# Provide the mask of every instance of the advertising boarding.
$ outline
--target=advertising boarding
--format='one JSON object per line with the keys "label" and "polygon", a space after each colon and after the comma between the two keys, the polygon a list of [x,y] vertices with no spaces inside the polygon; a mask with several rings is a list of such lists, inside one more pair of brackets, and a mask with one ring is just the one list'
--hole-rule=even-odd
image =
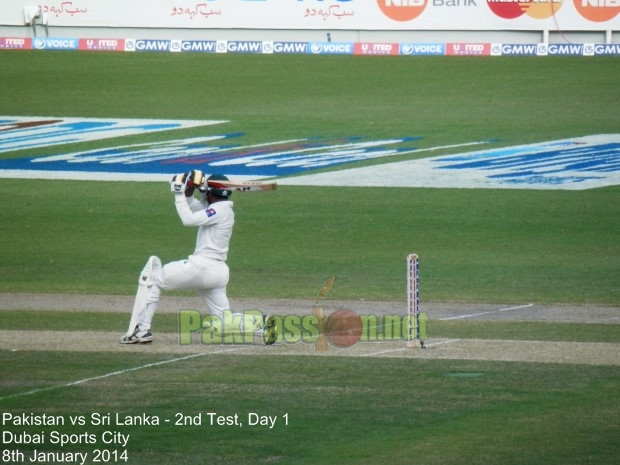
{"label": "advertising boarding", "polygon": [[274,29],[335,30],[498,30],[611,31],[620,29],[620,0],[133,0],[129,3],[125,0],[47,0],[29,5],[23,0],[3,0],[3,13],[0,19],[1,25],[25,25],[36,11],[51,26],[92,27],[170,28]]}

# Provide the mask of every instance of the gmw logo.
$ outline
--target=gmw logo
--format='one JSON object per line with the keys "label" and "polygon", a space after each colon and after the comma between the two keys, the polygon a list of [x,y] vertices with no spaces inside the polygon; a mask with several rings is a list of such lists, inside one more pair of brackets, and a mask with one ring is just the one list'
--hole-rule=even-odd
{"label": "gmw logo", "polygon": [[142,51],[169,51],[171,42],[170,40],[137,40],[135,43],[135,49]]}
{"label": "gmw logo", "polygon": [[261,41],[230,41],[227,45],[228,52],[239,53],[261,53],[263,44]]}

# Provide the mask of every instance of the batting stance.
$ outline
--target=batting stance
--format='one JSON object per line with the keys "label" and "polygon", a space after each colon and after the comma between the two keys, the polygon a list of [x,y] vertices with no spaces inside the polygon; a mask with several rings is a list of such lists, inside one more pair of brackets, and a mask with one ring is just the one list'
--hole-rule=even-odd
{"label": "batting stance", "polygon": [[[184,226],[198,227],[195,251],[187,259],[176,261],[163,265],[157,256],[150,257],[140,275],[138,283],[138,287],[128,331],[119,341],[124,344],[145,343],[152,342],[151,322],[159,301],[161,290],[176,290],[195,289],[212,315],[222,319],[224,311],[230,309],[226,289],[229,278],[229,271],[226,261],[235,219],[233,209],[233,204],[230,200],[232,189],[222,188],[222,184],[211,185],[211,181],[228,181],[228,177],[221,175],[213,175],[206,178],[200,170],[194,170],[189,173],[176,175],[171,182],[171,190],[175,195],[175,207]],[[194,196],[195,188],[201,192],[202,201],[197,200]]]}

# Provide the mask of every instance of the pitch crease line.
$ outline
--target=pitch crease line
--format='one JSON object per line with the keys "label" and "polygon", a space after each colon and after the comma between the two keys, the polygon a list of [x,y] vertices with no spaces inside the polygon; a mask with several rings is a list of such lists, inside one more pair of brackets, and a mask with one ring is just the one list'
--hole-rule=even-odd
{"label": "pitch crease line", "polygon": [[120,375],[143,369],[181,361],[202,356],[218,354],[242,349],[240,348],[232,348],[213,352],[208,352],[193,354],[179,358],[157,362],[155,362],[140,366],[117,371],[98,376],[93,377],[71,382],[66,384],[47,387],[0,397],[0,401],[12,398],[31,395],[62,388],[69,387],[113,376]]}
{"label": "pitch crease line", "polygon": [[532,303],[524,305],[495,310],[490,311],[471,314],[453,317],[444,318],[440,318],[439,321],[446,321],[450,320],[461,319],[477,316],[490,314],[525,308],[531,307],[535,304]]}
{"label": "pitch crease line", "polygon": [[432,348],[438,346],[438,345],[447,344],[453,343],[461,341],[461,339],[450,339],[452,340],[448,340],[434,343],[426,346],[428,348]]}
{"label": "pitch crease line", "polygon": [[396,349],[386,350],[378,352],[365,354],[361,355],[363,357],[374,356],[386,353],[389,353],[401,351],[407,349],[405,348],[398,348],[400,349]]}
{"label": "pitch crease line", "polygon": [[[392,349],[383,351],[364,354],[361,355],[361,357],[366,357],[380,355],[382,354],[396,352],[400,351],[407,350],[406,346],[405,348]],[[461,341],[461,339],[452,339],[450,340],[449,340],[438,342],[431,344],[425,345],[425,348],[432,348],[439,345],[452,343]]]}

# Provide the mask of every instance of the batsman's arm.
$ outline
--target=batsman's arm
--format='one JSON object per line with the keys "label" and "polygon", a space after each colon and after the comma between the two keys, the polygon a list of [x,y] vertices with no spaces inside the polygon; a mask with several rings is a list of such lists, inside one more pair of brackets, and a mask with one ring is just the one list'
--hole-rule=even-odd
{"label": "batsman's arm", "polygon": [[[214,210],[206,207],[195,199],[191,197],[186,197],[182,195],[175,195],[175,207],[183,225],[189,227],[198,226],[216,223],[219,219],[218,215],[214,215]],[[195,208],[197,203],[199,208]]]}

